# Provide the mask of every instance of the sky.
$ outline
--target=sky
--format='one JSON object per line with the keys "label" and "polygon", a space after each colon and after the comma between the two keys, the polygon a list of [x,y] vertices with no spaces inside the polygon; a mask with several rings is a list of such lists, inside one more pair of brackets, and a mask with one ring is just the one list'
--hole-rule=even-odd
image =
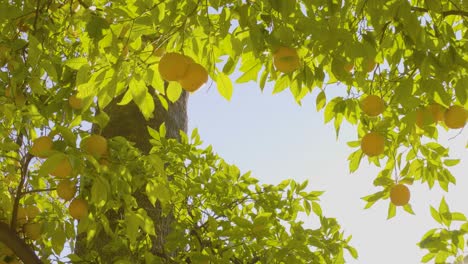
{"label": "sky", "polygon": [[[250,171],[263,183],[277,184],[288,177],[300,182],[309,180],[308,190],[326,190],[325,194],[321,197],[321,205],[326,217],[336,217],[346,234],[354,236],[350,243],[359,251],[359,260],[353,260],[347,256],[348,263],[410,264],[419,263],[421,258],[426,253],[416,245],[429,229],[441,227],[430,215],[429,205],[438,208],[441,197],[445,196],[451,211],[463,212],[468,215],[466,201],[468,194],[468,150],[464,148],[467,144],[468,134],[467,129],[457,136],[459,131],[442,132],[439,139],[442,144],[451,148],[450,157],[463,159],[459,164],[451,169],[457,180],[457,186],[450,185],[450,193],[446,193],[436,186],[431,191],[426,184],[417,183],[411,186],[411,204],[416,215],[411,215],[398,208],[396,217],[387,221],[388,200],[379,202],[367,210],[362,209],[366,203],[359,198],[382,190],[371,183],[379,171],[377,167],[369,165],[366,159],[361,162],[360,169],[353,174],[349,173],[347,157],[355,150],[347,146],[345,142],[357,140],[356,128],[344,123],[337,141],[332,123],[324,125],[323,112],[316,112],[315,99],[317,91],[306,97],[299,106],[287,90],[279,94],[271,95],[272,87],[268,85],[263,94],[256,83],[235,84],[231,101],[222,98],[217,91],[215,84],[210,83],[189,97],[189,130],[198,128],[202,139],[206,145],[212,145],[215,151],[228,162],[237,165],[243,172]],[[345,88],[337,86],[327,90],[328,99],[343,92]],[[303,216],[305,225],[313,226],[312,217]]]}

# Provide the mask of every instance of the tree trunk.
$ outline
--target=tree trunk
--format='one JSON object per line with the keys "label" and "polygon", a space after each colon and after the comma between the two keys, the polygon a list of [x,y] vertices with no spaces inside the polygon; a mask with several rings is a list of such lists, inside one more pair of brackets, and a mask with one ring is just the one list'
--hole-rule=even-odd
{"label": "tree trunk", "polygon": [[[166,130],[166,137],[179,139],[179,130],[187,132],[187,121],[188,123],[187,110],[188,94],[184,91],[178,101],[169,104],[169,108],[166,112],[151,87],[149,89],[153,96],[155,103],[155,109],[154,118],[146,121],[137,106],[132,102],[124,106],[116,105],[120,101],[120,97],[115,99],[104,109],[110,118],[108,125],[101,131],[101,135],[107,138],[111,138],[117,136],[122,136],[132,142],[137,143],[134,145],[145,154],[149,153],[152,146],[149,142],[150,137],[147,128],[149,126],[158,130],[161,124],[165,122]],[[159,202],[154,206],[143,192],[136,192],[134,196],[138,203],[139,207],[145,209],[149,217],[154,221],[156,237],[151,238],[153,244],[152,253],[156,255],[169,255],[164,250],[165,239],[169,233],[170,224],[174,220],[172,215],[163,216]],[[92,246],[93,250],[96,250],[103,260],[111,262],[111,260],[117,256],[116,252],[109,252],[104,248],[112,240],[103,231],[92,241],[96,241]],[[79,255],[86,253],[86,234],[80,234],[77,239],[75,253]],[[121,219],[123,214],[119,213],[112,213],[107,215],[111,228],[115,226],[118,220]],[[129,255],[131,252],[119,251],[121,256]]]}

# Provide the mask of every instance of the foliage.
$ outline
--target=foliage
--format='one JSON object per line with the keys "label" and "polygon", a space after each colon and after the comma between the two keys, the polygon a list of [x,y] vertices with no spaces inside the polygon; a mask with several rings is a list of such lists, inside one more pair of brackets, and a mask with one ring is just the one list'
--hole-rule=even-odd
{"label": "foliage", "polygon": [[[146,118],[153,116],[154,104],[149,88],[154,90],[164,105],[179,98],[182,89],[178,83],[172,83],[166,88],[158,72],[159,57],[153,54],[158,49],[183,53],[205,67],[223,97],[230,99],[234,90],[230,75],[235,71],[242,73],[235,83],[256,82],[262,90],[268,82],[274,82],[273,94],[289,90],[297,102],[318,88],[317,110],[323,110],[326,122],[332,122],[338,137],[343,120],[356,126],[357,141],[347,143],[352,147],[359,147],[361,138],[373,130],[386,138],[384,154],[368,159],[371,163],[382,168],[373,183],[380,189],[365,198],[367,209],[380,200],[389,198],[391,186],[396,182],[405,184],[426,183],[431,189],[436,183],[445,190],[457,181],[448,168],[460,162],[448,156],[448,149],[437,142],[439,129],[448,127],[442,122],[423,122],[422,127],[417,125],[417,112],[435,103],[445,108],[455,105],[467,108],[468,64],[466,39],[468,10],[467,1],[375,1],[247,0],[165,1],[133,0],[127,1],[72,0],[68,1],[0,1],[0,68],[1,170],[3,174],[0,196],[4,221],[17,214],[19,202],[23,205],[37,204],[43,212],[40,216],[48,220],[44,225],[44,237],[40,256],[48,257],[59,253],[75,234],[73,222],[64,220],[64,204],[49,191],[57,185],[48,175],[66,154],[74,168],[72,177],[82,178],[93,186],[91,194],[80,192],[81,196],[89,197],[92,204],[90,218],[80,222],[78,229],[110,232],[109,227],[95,216],[122,203],[128,208],[127,234],[129,246],[136,253],[146,245],[133,246],[135,231],[140,229],[151,235],[143,212],[133,211],[131,198],[111,203],[113,195],[122,195],[145,183],[142,177],[129,178],[135,173],[137,161],[149,166],[155,162],[135,152],[121,153],[132,148],[121,139],[110,139],[111,149],[120,169],[122,184],[118,194],[110,175],[93,156],[84,154],[76,146],[78,140],[89,133],[84,125],[89,122],[104,127],[108,119],[106,112],[96,112],[96,101],[103,108],[117,95],[124,95],[120,104],[136,103]],[[300,69],[289,73],[280,73],[274,68],[272,54],[280,46],[296,48],[301,61]],[[188,222],[227,225],[224,219],[210,220],[209,214],[221,214],[214,204],[207,203],[207,215],[200,212],[191,219],[188,211],[180,211],[175,234]],[[44,134],[54,137],[54,153],[43,162],[27,155],[34,139]],[[385,112],[375,117],[366,116],[360,109],[360,98],[367,95],[377,95],[385,101]],[[151,183],[166,190],[153,197],[169,204],[181,205],[181,194],[167,189],[167,185],[187,191],[186,187],[167,182]],[[253,210],[247,219],[254,226],[256,216],[271,213],[274,207],[244,203],[245,207]],[[358,149],[349,156],[350,171],[355,173],[365,155]],[[250,199],[261,201],[262,186],[259,190],[233,189],[233,195],[251,195]],[[338,83],[347,87],[345,96],[327,98],[328,89]],[[83,108],[72,109],[66,99],[76,93],[83,101]],[[202,241],[209,240],[221,247],[226,246],[219,238],[214,242],[214,229],[202,235]],[[255,257],[246,249],[238,249],[232,257]],[[317,250],[303,249],[301,257],[317,254],[322,247],[316,244]],[[190,195],[205,199],[208,194],[196,187]],[[187,149],[187,153],[178,152],[174,142],[179,161],[189,153],[196,156],[197,150]],[[268,230],[286,233],[276,221]],[[396,214],[396,207],[389,203],[389,218]],[[447,250],[445,256],[459,256],[458,250]],[[221,172],[231,167],[220,162],[216,165]],[[120,159],[134,153],[135,163]],[[323,219],[321,235],[326,232],[328,220]],[[217,258],[208,250],[200,250],[202,255]],[[278,201],[300,201],[294,195]],[[240,212],[233,209],[224,217],[233,217]],[[340,255],[340,250],[326,249],[335,257]],[[200,157],[206,164],[199,164],[199,170],[205,169],[209,161]],[[433,255],[434,248],[423,243],[420,247],[429,249]],[[295,234],[296,224],[292,224],[288,234]],[[402,208],[412,214],[411,204]],[[252,247],[258,246],[273,238],[269,237]],[[289,184],[291,193],[298,189]],[[90,242],[95,234],[88,232]],[[306,201],[302,209],[309,211]],[[292,207],[295,214],[301,208]],[[193,246],[187,237],[185,244]],[[194,205],[202,201],[190,200]],[[345,243],[337,242],[340,249]]]}

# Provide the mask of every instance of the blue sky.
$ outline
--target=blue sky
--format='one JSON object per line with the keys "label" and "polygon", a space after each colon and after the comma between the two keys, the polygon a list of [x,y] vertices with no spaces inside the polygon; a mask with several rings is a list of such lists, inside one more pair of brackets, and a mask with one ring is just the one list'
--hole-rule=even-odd
{"label": "blue sky", "polygon": [[[398,209],[396,217],[386,221],[388,201],[380,202],[368,210],[362,210],[365,204],[360,198],[380,190],[372,185],[373,178],[377,175],[379,168],[368,165],[367,161],[363,161],[358,171],[350,176],[348,168],[347,157],[353,150],[345,143],[357,139],[355,128],[345,124],[337,142],[332,124],[324,125],[322,112],[317,113],[315,109],[315,92],[304,99],[302,106],[297,105],[288,91],[272,96],[270,86],[262,93],[255,83],[235,85],[232,100],[227,101],[219,95],[214,84],[209,83],[203,88],[190,96],[189,103],[189,129],[198,128],[204,143],[213,145],[216,152],[227,161],[236,165],[243,171],[251,170],[255,176],[265,183],[278,183],[287,178],[292,178],[298,181],[309,180],[309,190],[326,190],[321,200],[322,208],[327,216],[337,218],[347,234],[353,234],[352,244],[358,249],[360,256],[359,261],[352,261],[348,263],[377,263],[381,264],[408,263],[419,263],[424,253],[416,244],[427,230],[440,226],[430,217],[429,204],[437,208],[441,198],[444,194],[452,210],[468,214],[466,203],[468,192],[468,151],[463,147],[467,144],[468,133],[465,131],[454,139],[446,140],[456,135],[460,131],[451,131],[441,134],[441,143],[452,148],[451,155],[463,161],[451,170],[458,182],[456,186],[451,186],[449,195],[443,192],[437,187],[429,191],[427,185],[416,184],[410,187],[412,192],[411,203],[416,215],[410,215]],[[332,87],[328,91],[327,96],[345,91],[343,87]],[[312,225],[313,221],[308,217],[303,217],[306,225]]]}

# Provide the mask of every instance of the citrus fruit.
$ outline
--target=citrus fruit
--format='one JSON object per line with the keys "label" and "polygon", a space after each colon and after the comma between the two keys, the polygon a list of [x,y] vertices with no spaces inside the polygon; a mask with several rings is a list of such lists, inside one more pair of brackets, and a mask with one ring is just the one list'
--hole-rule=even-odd
{"label": "citrus fruit", "polygon": [[369,116],[374,117],[379,115],[384,112],[385,105],[384,101],[379,97],[375,95],[368,95],[368,96],[364,98],[361,102],[361,108],[365,114],[366,113]]}
{"label": "citrus fruit", "polygon": [[153,52],[152,54],[157,57],[159,57],[163,56],[165,52],[165,48],[163,47],[158,47],[157,45],[153,45]]}
{"label": "citrus fruit", "polygon": [[391,189],[390,193],[390,197],[391,203],[392,203],[396,206],[402,206],[407,205],[410,199],[410,192],[408,188],[408,187],[402,184],[395,184]]}
{"label": "citrus fruit", "polygon": [[30,221],[40,214],[41,211],[40,210],[38,207],[34,205],[31,205],[26,207],[26,211],[29,222]]}
{"label": "citrus fruit", "polygon": [[183,78],[186,73],[188,67],[193,61],[188,57],[181,54],[171,52],[173,53],[166,53],[161,59],[159,63],[158,69],[160,74],[164,80],[169,81],[177,81]]}
{"label": "citrus fruit", "polygon": [[32,223],[28,223],[24,225],[23,229],[26,236],[27,237],[32,240],[36,240],[40,238],[41,236],[41,224],[36,222]]}
{"label": "citrus fruit", "polygon": [[26,101],[26,98],[23,93],[17,93],[15,97],[15,104],[20,107],[25,105]]}
{"label": "citrus fruit", "polygon": [[81,144],[82,149],[87,153],[97,158],[98,158],[107,153],[107,149],[108,147],[106,138],[96,134],[94,134],[84,139],[83,140]]}
{"label": "citrus fruit", "polygon": [[77,98],[76,95],[71,95],[68,100],[68,102],[71,108],[77,110],[81,109],[83,106],[83,102],[81,98]]}
{"label": "citrus fruit", "polygon": [[363,69],[367,72],[372,72],[375,68],[377,64],[376,63],[373,59],[365,59],[363,62]]}
{"label": "citrus fruit", "polygon": [[34,156],[42,158],[46,157],[48,153],[52,150],[53,144],[53,143],[52,139],[48,136],[41,136],[43,137],[36,138],[33,142],[33,144],[30,150],[30,154]]}
{"label": "citrus fruit", "polygon": [[180,83],[183,89],[189,92],[193,92],[199,89],[202,85],[208,81],[208,73],[205,68],[201,65],[196,63],[193,63],[188,66],[186,73],[182,79],[181,78]]}
{"label": "citrus fruit", "polygon": [[370,157],[377,156],[383,153],[384,152],[385,142],[385,138],[380,133],[376,132],[371,132],[367,134],[361,139],[361,149],[363,153]]}
{"label": "citrus fruit", "polygon": [[273,63],[276,69],[277,70],[284,73],[288,73],[292,72],[296,70],[300,67],[300,60],[296,49],[291,48],[287,47],[280,47],[274,52],[273,57]]}
{"label": "citrus fruit", "polygon": [[354,66],[354,64],[350,62],[346,63],[344,66],[344,70],[347,72],[351,72],[353,70]]}
{"label": "citrus fruit", "polygon": [[445,112],[444,117],[444,119],[446,126],[452,129],[457,129],[462,128],[465,126],[468,116],[467,110],[466,110],[461,106],[457,105],[453,105]]}
{"label": "citrus fruit", "polygon": [[67,157],[64,157],[50,173],[53,177],[54,176],[61,178],[65,178],[71,175],[72,169],[71,163]]}
{"label": "citrus fruit", "polygon": [[76,188],[75,183],[67,179],[63,179],[65,180],[60,181],[56,188],[57,194],[59,197],[67,201],[71,200],[75,195],[76,191]]}
{"label": "citrus fruit", "polygon": [[17,222],[19,226],[24,225],[27,221],[27,212],[25,208],[23,207],[18,207],[17,210]]}
{"label": "citrus fruit", "polygon": [[437,122],[442,121],[444,121],[445,108],[439,104],[435,103],[428,105],[427,109],[431,112],[433,120]]}
{"label": "citrus fruit", "polygon": [[75,219],[79,220],[86,216],[88,213],[88,206],[87,202],[83,199],[79,198],[75,198],[70,204],[68,208],[69,210],[70,215]]}
{"label": "citrus fruit", "polygon": [[434,118],[432,112],[427,108],[421,108],[416,111],[416,122],[415,122],[418,127],[422,128],[426,126],[430,125],[434,123]]}

